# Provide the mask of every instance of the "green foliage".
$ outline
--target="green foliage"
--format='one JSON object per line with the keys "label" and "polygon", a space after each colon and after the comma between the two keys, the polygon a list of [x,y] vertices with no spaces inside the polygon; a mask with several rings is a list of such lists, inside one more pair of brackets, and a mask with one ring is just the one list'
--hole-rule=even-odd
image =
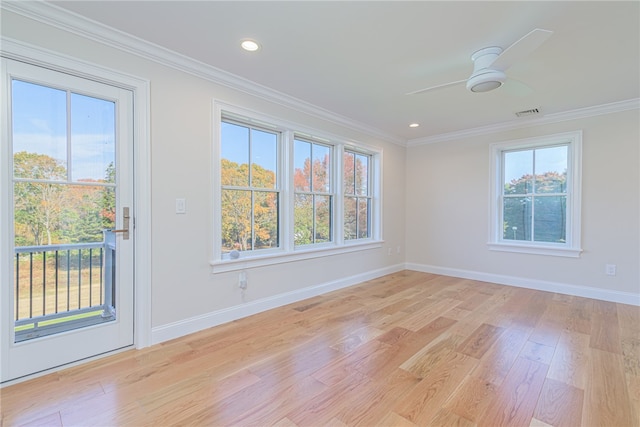
{"label": "green foliage", "polygon": [[252,164],[251,177],[252,188],[248,187],[249,179],[249,164],[239,164],[223,158],[221,164],[222,168],[221,175],[223,186],[242,187],[238,189],[223,189],[221,194],[222,210],[222,245],[223,251],[260,249],[278,246],[278,193],[270,190],[275,188],[275,173],[256,164]]}
{"label": "green foliage", "polygon": [[[14,175],[25,180],[16,182],[14,186],[14,221],[16,246],[49,245],[56,243],[78,243],[102,241],[102,229],[113,228],[115,223],[115,193],[113,188],[100,185],[90,185],[89,180],[83,185],[72,185],[67,182],[66,169],[62,163],[46,155],[22,151],[14,154]],[[95,183],[114,182],[115,169],[112,163],[107,170],[105,179]]]}
{"label": "green foliage", "polygon": [[331,197],[327,195],[310,194],[311,191],[324,192],[329,189],[329,155],[321,159],[315,159],[312,164],[310,157],[306,159],[302,169],[296,168],[294,172],[294,188],[299,192],[295,195],[294,204],[294,245],[301,245],[331,241]]}
{"label": "green foliage", "polygon": [[541,175],[526,175],[505,184],[504,194],[515,197],[505,197],[503,205],[503,239],[512,240],[551,242],[563,243],[566,239],[566,173],[560,174],[556,172],[548,172]]}

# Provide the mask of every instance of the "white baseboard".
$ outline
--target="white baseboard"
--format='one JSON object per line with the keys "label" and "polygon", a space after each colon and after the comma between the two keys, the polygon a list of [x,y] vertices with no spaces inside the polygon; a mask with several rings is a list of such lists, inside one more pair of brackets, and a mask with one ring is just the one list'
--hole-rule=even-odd
{"label": "white baseboard", "polygon": [[164,325],[152,328],[151,335],[152,345],[184,336],[202,330],[278,307],[351,286],[389,274],[404,270],[404,263],[380,269],[301,289],[250,302]]}
{"label": "white baseboard", "polygon": [[568,284],[511,276],[443,267],[429,265],[410,263],[405,264],[406,269],[411,270],[436,274],[488,282],[505,285],[557,293],[601,300],[631,305],[640,306],[640,294],[630,293]]}

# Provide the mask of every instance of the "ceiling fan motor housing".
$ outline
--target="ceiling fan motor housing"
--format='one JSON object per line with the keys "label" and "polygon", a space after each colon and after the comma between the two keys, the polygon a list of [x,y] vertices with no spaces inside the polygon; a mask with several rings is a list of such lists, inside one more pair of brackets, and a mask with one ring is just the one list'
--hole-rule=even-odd
{"label": "ceiling fan motor housing", "polygon": [[504,71],[490,68],[503,50],[499,47],[489,47],[477,51],[470,57],[474,63],[474,70],[471,76],[467,81],[466,85],[467,89],[473,92],[486,92],[500,87],[506,79],[506,75]]}

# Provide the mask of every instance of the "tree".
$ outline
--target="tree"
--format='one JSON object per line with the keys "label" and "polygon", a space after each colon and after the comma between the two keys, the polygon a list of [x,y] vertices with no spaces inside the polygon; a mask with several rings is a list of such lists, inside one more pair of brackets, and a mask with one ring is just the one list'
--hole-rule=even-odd
{"label": "tree", "polygon": [[224,250],[230,251],[235,249],[240,251],[278,246],[278,192],[272,191],[275,187],[275,173],[256,164],[252,164],[251,175],[251,186],[249,186],[249,165],[236,163],[222,158],[221,167],[222,186],[236,188],[223,188],[221,196],[222,214],[222,246]]}
{"label": "tree", "polygon": [[369,203],[368,172],[369,160],[368,156],[347,151],[344,154],[344,171],[343,180],[345,191],[344,208],[344,231],[345,239],[352,239],[365,238],[369,236],[369,216],[370,208]]}
{"label": "tree", "polygon": [[[556,242],[564,242],[566,238],[566,172],[561,174],[557,172],[547,172],[534,176],[528,174],[505,184],[504,194],[517,197],[504,197],[503,216],[503,238],[513,240]],[[532,193],[534,202],[532,206]],[[535,193],[533,188],[535,184]]]}
{"label": "tree", "polygon": [[[65,192],[62,185],[49,182],[18,181],[14,187],[14,193],[16,232],[16,241],[26,245],[52,244],[54,233],[60,222],[63,208],[65,204]],[[66,169],[61,162],[46,155],[22,151],[14,154],[14,177],[19,178],[48,181],[66,180]],[[29,235],[17,233],[23,230],[28,231]]]}
{"label": "tree", "polygon": [[[61,162],[47,155],[22,151],[14,154],[14,177],[25,180],[16,182],[14,188],[14,202],[15,246],[39,245],[63,242],[68,243],[93,242],[102,241],[102,229],[113,228],[115,223],[115,189],[109,186],[99,185],[72,185],[67,182],[66,169]],[[106,170],[105,179],[96,181],[84,180],[84,184],[97,183],[95,184],[115,183],[115,168],[112,162]]]}
{"label": "tree", "polygon": [[312,163],[310,158],[306,158],[302,168],[295,168],[294,173],[294,187],[297,193],[294,200],[294,244],[299,245],[331,241],[331,197],[326,195],[310,194],[316,192],[327,192],[329,188],[329,181],[328,174],[330,170],[329,164],[330,158],[328,154],[321,159],[317,157]]}

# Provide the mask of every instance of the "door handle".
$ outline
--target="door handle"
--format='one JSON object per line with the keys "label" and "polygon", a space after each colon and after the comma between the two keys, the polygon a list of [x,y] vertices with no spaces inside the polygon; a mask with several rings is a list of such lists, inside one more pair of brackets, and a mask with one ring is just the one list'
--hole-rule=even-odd
{"label": "door handle", "polygon": [[123,227],[122,229],[110,230],[114,233],[122,233],[123,235],[123,240],[129,240],[130,214],[130,212],[129,207],[123,207]]}

